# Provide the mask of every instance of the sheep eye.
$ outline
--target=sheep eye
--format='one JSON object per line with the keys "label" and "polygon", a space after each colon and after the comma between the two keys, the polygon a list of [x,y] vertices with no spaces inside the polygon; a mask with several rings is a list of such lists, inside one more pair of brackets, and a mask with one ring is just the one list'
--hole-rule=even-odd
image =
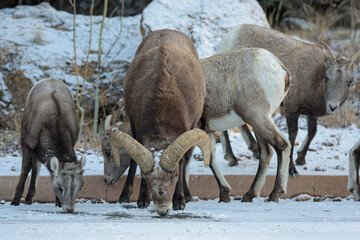
{"label": "sheep eye", "polygon": [[352,83],[352,81],[348,81],[347,83],[347,87],[350,87]]}
{"label": "sheep eye", "polygon": [[59,186],[58,189],[61,193],[63,192],[63,188]]}
{"label": "sheep eye", "polygon": [[324,78],[326,84],[327,82],[328,84],[329,79],[326,75]]}
{"label": "sheep eye", "polygon": [[62,173],[62,176],[65,177],[66,177],[66,173]]}

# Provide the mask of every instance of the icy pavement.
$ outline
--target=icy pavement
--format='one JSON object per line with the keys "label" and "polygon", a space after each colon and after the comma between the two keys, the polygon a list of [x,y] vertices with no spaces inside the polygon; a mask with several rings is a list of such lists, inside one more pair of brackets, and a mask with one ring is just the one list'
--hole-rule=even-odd
{"label": "icy pavement", "polygon": [[325,200],[321,202],[316,202],[312,199],[308,201],[296,201],[292,199],[280,200],[280,203],[264,202],[264,198],[255,199],[254,203],[243,203],[234,200],[229,203],[219,203],[215,200],[188,203],[185,211],[177,211],[164,218],[157,215],[153,209],[153,205],[146,209],[136,209],[136,203],[126,204],[115,204],[101,203],[93,204],[89,201],[82,203],[76,203],[75,214],[64,214],[60,208],[55,208],[54,204],[40,204],[12,206],[7,202],[0,206],[0,219],[1,239],[11,240],[16,239],[38,240],[45,239],[133,239],[247,239],[359,239],[360,227],[360,202],[354,202],[351,197],[339,201]]}

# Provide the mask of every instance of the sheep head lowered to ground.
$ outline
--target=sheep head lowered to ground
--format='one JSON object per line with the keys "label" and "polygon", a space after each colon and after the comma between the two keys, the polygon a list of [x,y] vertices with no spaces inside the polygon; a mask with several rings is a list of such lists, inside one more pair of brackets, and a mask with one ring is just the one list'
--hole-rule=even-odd
{"label": "sheep head lowered to ground", "polygon": [[31,89],[28,95],[23,116],[21,129],[22,163],[22,169],[20,179],[16,189],[15,194],[11,202],[12,205],[19,205],[22,194],[23,194],[25,181],[30,170],[32,171],[30,183],[27,195],[25,200],[25,204],[32,204],[33,198],[35,194],[37,182],[41,166],[41,163],[45,164],[50,172],[57,206],[62,206],[65,212],[73,212],[77,194],[84,184],[83,177],[83,168],[86,162],[84,156],[78,162],[75,154],[74,147],[78,134],[78,129],[75,104],[69,88],[65,84],[60,81],[52,79],[48,79],[39,82]]}
{"label": "sheep head lowered to ground", "polygon": [[120,155],[120,162],[119,166],[116,166],[113,154],[112,155],[111,147],[110,143],[111,135],[114,131],[119,130],[132,136],[129,120],[127,119],[116,128],[111,129],[110,126],[111,114],[106,118],[105,122],[100,124],[99,131],[101,139],[101,148],[103,156],[104,162],[104,178],[105,182],[109,185],[113,185],[117,183],[123,174],[130,165],[131,158],[125,151],[121,150]]}
{"label": "sheep head lowered to ground", "polygon": [[[224,36],[218,47],[218,52],[222,52],[239,49],[246,47],[257,47],[266,49],[280,59],[291,74],[292,80],[292,85],[282,104],[282,111],[284,112],[287,122],[289,135],[289,139],[291,143],[290,166],[289,172],[292,176],[297,174],[292,158],[296,136],[298,129],[298,119],[301,114],[307,115],[308,129],[308,135],[298,152],[297,164],[301,165],[305,164],[305,157],[309,146],[316,133],[317,127],[317,118],[335,112],[343,103],[349,94],[350,88],[353,82],[353,73],[354,69],[357,64],[354,64],[360,53],[356,53],[350,60],[344,57],[336,57],[328,45],[322,43],[319,45],[311,44],[300,41],[280,32],[271,29],[253,25],[244,24],[237,27]],[[253,139],[247,130],[248,139]]]}
{"label": "sheep head lowered to ground", "polygon": [[[111,147],[115,160],[119,166],[120,154],[120,149],[124,149],[140,167],[142,176],[150,190],[157,211],[161,216],[166,214],[172,209],[182,209],[186,206],[183,190],[183,155],[196,144],[203,151],[205,167],[209,165],[211,148],[209,138],[205,132],[196,128],[202,113],[206,90],[204,78],[196,50],[191,40],[183,33],[171,30],[159,30],[151,33],[145,38],[137,49],[136,54],[124,80],[124,95],[125,107],[131,126],[133,137],[120,131],[112,134],[111,141]],[[141,197],[147,198],[145,190],[144,195],[140,194]]]}

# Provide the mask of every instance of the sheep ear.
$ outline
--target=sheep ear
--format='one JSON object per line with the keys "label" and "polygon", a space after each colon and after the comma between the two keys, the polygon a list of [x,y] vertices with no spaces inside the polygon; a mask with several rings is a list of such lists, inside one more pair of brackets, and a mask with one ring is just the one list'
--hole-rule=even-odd
{"label": "sheep ear", "polygon": [[327,52],[324,48],[323,50],[323,54],[324,58],[325,62],[324,60],[325,65],[326,65],[330,64],[333,59],[332,58]]}
{"label": "sheep ear", "polygon": [[60,164],[58,159],[55,157],[54,157],[50,159],[50,168],[55,174],[56,175],[57,175],[59,167],[59,163]]}

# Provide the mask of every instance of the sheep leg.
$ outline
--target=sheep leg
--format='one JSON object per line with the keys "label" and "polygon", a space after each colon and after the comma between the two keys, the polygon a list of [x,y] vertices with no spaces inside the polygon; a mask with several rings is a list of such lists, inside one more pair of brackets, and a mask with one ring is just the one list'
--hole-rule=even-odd
{"label": "sheep leg", "polygon": [[359,176],[360,156],[360,141],[359,141],[350,149],[349,154],[349,168],[348,185],[348,189],[353,195],[355,201],[360,201],[360,193]]}
{"label": "sheep leg", "polygon": [[291,146],[290,156],[289,171],[289,175],[294,176],[298,175],[298,173],[295,167],[293,159],[293,154],[295,141],[298,131],[298,123],[299,113],[294,113],[292,114],[285,114],[286,120],[287,122],[289,139]]}
{"label": "sheep leg", "polygon": [[133,183],[136,172],[137,165],[136,162],[131,159],[130,166],[126,180],[123,189],[119,198],[119,202],[122,203],[128,203],[130,199],[130,197],[133,191]]}
{"label": "sheep leg", "polygon": [[316,134],[317,130],[317,117],[308,115],[310,116],[307,116],[308,129],[308,133],[302,145],[297,153],[298,153],[298,157],[295,162],[299,165],[303,165],[306,163],[305,158],[307,152],[310,144]]}
{"label": "sheep leg", "polygon": [[269,118],[267,123],[268,123],[267,127],[269,131],[265,137],[268,142],[272,145],[276,152],[278,161],[276,178],[274,188],[269,197],[269,201],[274,201],[278,202],[278,200],[281,194],[286,193],[287,189],[289,166],[291,146],[289,141],[285,138]]}
{"label": "sheep leg", "polygon": [[141,183],[139,195],[137,203],[139,209],[140,208],[147,208],[150,204],[150,193],[145,179],[143,178],[141,178]]}
{"label": "sheep leg", "polygon": [[243,197],[242,201],[245,202],[252,202],[253,198],[255,197],[259,197],[260,195],[261,190],[265,182],[266,178],[266,176],[270,161],[273,154],[273,152],[270,146],[260,134],[256,133],[255,133],[257,140],[259,151],[259,155],[260,159],[258,169],[254,180],[249,190]]}
{"label": "sheep leg", "polygon": [[186,205],[186,202],[184,194],[184,173],[183,169],[184,165],[184,158],[182,158],[179,163],[179,174],[178,179],[173,197],[172,201],[173,203],[173,209],[176,210],[184,210]]}
{"label": "sheep leg", "polygon": [[193,150],[193,148],[191,148],[184,156],[184,163],[183,178],[184,194],[186,202],[189,202],[193,200],[188,186],[189,182],[189,165]]}
{"label": "sheep leg", "polygon": [[35,160],[35,164],[33,161],[32,167],[30,184],[28,190],[27,195],[25,199],[25,204],[30,205],[33,203],[33,199],[36,193],[36,189],[40,171],[42,164],[40,161]]}
{"label": "sheep leg", "polygon": [[15,192],[14,196],[11,202],[11,205],[19,205],[24,191],[24,186],[28,175],[32,167],[32,161],[29,152],[23,149],[22,154],[23,155],[22,160],[22,168],[20,178],[17,186]]}
{"label": "sheep leg", "polygon": [[259,152],[258,145],[256,141],[252,135],[247,125],[245,124],[241,126],[240,130],[241,134],[245,141],[248,147],[248,149],[252,151],[253,153],[253,157],[258,158],[259,156]]}
{"label": "sheep leg", "polygon": [[230,192],[231,188],[229,184],[226,180],[219,168],[218,168],[215,156],[215,148],[216,142],[215,137],[213,132],[209,133],[209,134],[211,141],[211,150],[212,150],[210,163],[210,167],[215,177],[218,184],[220,193],[219,198],[219,202],[230,202]]}
{"label": "sheep leg", "polygon": [[224,158],[229,161],[229,166],[237,166],[239,165],[238,160],[239,162],[239,159],[235,157],[231,147],[229,138],[227,129],[226,131],[224,131],[220,132],[220,138],[222,145],[224,153]]}

